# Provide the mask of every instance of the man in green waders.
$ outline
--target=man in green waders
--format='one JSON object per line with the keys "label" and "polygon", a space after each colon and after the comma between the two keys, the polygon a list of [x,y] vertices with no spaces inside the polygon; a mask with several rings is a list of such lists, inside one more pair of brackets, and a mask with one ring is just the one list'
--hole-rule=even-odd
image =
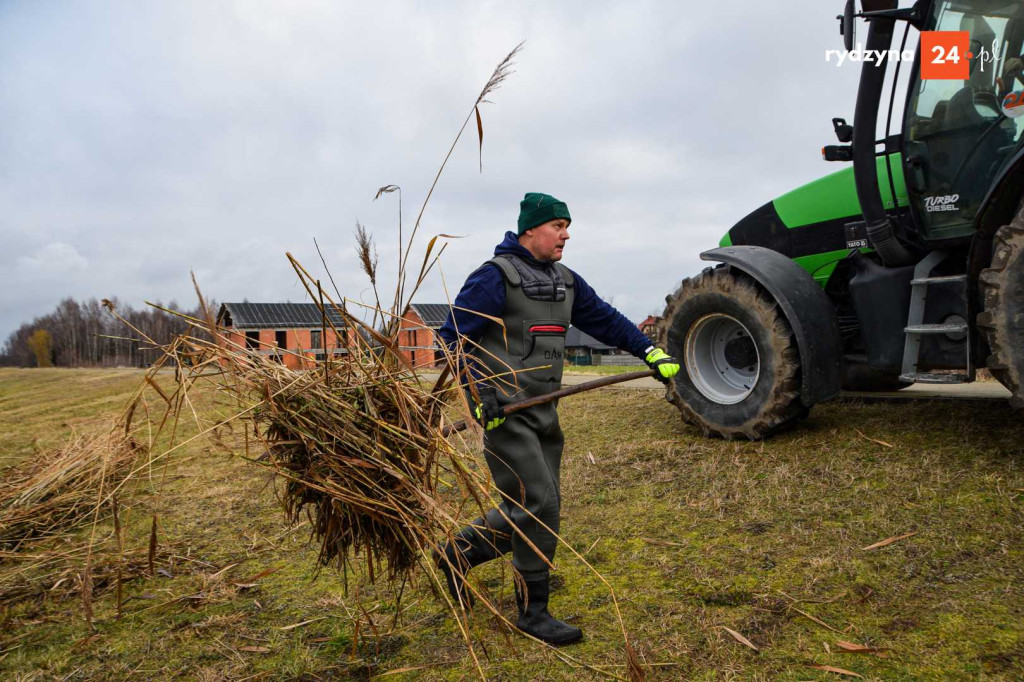
{"label": "man in green waders", "polygon": [[[462,579],[470,568],[512,551],[514,567],[524,580],[516,585],[519,630],[551,644],[569,644],[583,637],[580,629],[551,617],[548,611],[549,567],[556,550],[560,503],[560,462],[564,441],[554,401],[505,416],[501,406],[560,389],[565,336],[570,323],[606,344],[621,348],[644,360],[665,383],[680,370],[678,362],[653,346],[632,322],[599,297],[578,274],[558,262],[569,237],[570,214],[566,204],[547,194],[527,193],[521,203],[517,233],[509,231],[490,259],[468,277],[439,335],[453,351],[462,335],[477,377],[505,376],[477,383],[478,398],[470,397],[471,408],[484,429],[484,457],[504,501],[455,536],[436,558],[454,600],[466,606],[471,598]],[[484,316],[501,318],[504,328]],[[509,370],[526,370],[509,378]]]}

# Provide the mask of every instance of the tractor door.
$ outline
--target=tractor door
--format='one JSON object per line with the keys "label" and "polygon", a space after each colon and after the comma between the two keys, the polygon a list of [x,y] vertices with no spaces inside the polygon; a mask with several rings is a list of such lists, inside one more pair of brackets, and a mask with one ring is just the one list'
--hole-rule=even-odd
{"label": "tractor door", "polygon": [[[917,217],[921,238],[930,243],[970,236],[978,209],[998,171],[1021,143],[1024,118],[1009,118],[1003,113],[1002,103],[1005,96],[1024,87],[1021,73],[1022,41],[1024,37],[1024,3],[1014,0],[941,0],[932,4],[923,31],[965,31],[969,33],[971,59],[964,54],[920,53],[912,72],[904,123],[904,168],[909,198]],[[967,79],[920,79],[920,65],[923,60],[968,60],[970,73]]]}

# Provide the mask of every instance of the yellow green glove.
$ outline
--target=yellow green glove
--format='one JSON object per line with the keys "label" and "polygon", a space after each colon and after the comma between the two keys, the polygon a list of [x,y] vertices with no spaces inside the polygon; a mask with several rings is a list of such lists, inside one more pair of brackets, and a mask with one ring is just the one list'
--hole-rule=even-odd
{"label": "yellow green glove", "polygon": [[505,420],[504,410],[498,402],[496,392],[492,386],[481,385],[478,387],[479,403],[474,399],[471,393],[467,390],[467,398],[470,404],[474,406],[473,415],[480,425],[489,431],[503,424]]}
{"label": "yellow green glove", "polygon": [[504,412],[500,406],[485,400],[485,402],[476,405],[474,415],[478,422],[488,431],[492,430],[505,422]]}
{"label": "yellow green glove", "polygon": [[651,369],[656,371],[655,378],[667,384],[669,380],[677,374],[680,369],[680,363],[660,348],[650,347],[644,360]]}

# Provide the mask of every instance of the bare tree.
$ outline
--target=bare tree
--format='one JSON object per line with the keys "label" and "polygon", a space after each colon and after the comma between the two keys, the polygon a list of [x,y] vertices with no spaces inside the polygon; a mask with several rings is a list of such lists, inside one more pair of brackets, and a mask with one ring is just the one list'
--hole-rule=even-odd
{"label": "bare tree", "polygon": [[[181,317],[151,306],[138,311],[128,305],[120,304],[116,298],[110,299],[117,312],[145,337],[134,331],[112,315],[95,299],[79,302],[69,297],[61,301],[54,311],[22,325],[10,334],[0,349],[0,365],[29,367],[36,365],[37,357],[30,342],[31,337],[41,330],[47,333],[50,339],[50,356],[57,367],[80,367],[147,366],[157,358],[157,353],[149,348],[147,338],[159,344],[167,344],[174,336],[187,332],[189,323]],[[199,310],[182,310],[173,300],[169,305],[159,307],[197,317]]]}

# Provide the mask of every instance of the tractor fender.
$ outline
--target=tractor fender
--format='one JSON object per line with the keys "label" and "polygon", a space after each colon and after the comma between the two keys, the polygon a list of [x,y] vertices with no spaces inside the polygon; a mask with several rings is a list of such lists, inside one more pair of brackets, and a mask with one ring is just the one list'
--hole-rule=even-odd
{"label": "tractor fender", "polygon": [[975,226],[979,235],[990,237],[1003,225],[1011,221],[1018,210],[1021,196],[1024,195],[1024,148],[1022,148],[1004,165],[1000,173],[992,183],[982,202],[975,221]]}
{"label": "tractor fender", "polygon": [[[978,278],[983,270],[988,267],[992,258],[993,239],[999,228],[1010,222],[1019,209],[1024,192],[1024,149],[1020,149],[1004,166],[990,187],[975,218],[975,233],[970,245],[967,262],[967,285],[968,319],[973,321],[976,315],[982,308]],[[971,348],[974,361],[980,364],[989,353],[987,344],[972,324]]]}
{"label": "tractor fender", "polygon": [[968,257],[968,299],[972,305],[977,304],[977,279],[982,269],[988,267],[992,253],[992,239],[999,228],[1011,221],[1019,209],[1021,200],[1024,195],[1024,149],[1020,149],[1003,167],[1001,171],[990,187],[982,202],[975,219],[975,231]]}
{"label": "tractor fender", "polygon": [[701,260],[725,263],[743,272],[755,280],[775,299],[791,327],[798,346],[802,371],[801,402],[808,407],[836,396],[840,392],[842,351],[841,339],[832,303],[823,290],[806,271],[786,256],[767,248],[756,246],[729,246],[700,253]]}

